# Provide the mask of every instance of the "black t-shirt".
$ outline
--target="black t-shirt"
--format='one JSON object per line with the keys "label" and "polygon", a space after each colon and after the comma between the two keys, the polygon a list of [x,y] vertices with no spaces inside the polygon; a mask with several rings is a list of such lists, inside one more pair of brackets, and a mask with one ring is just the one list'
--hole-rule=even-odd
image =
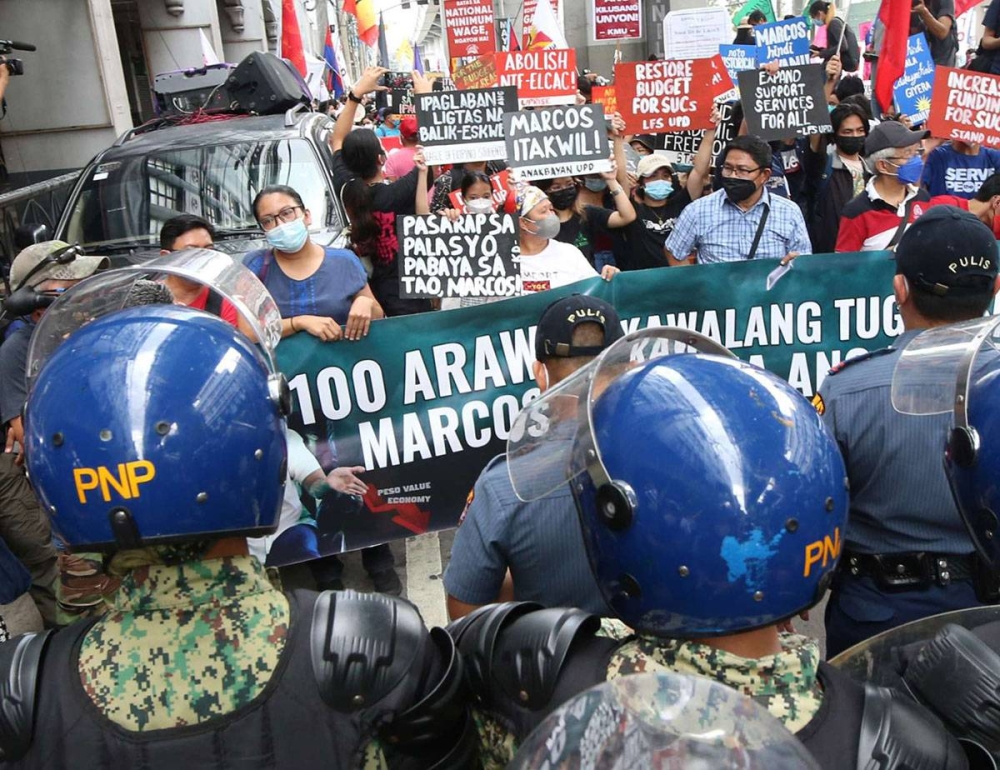
{"label": "black t-shirt", "polygon": [[[363,244],[352,241],[352,247],[358,255],[369,258],[374,268],[369,282],[373,293],[388,316],[404,315],[432,310],[429,300],[399,299],[399,279],[397,262],[398,244],[396,233],[396,215],[415,215],[415,199],[419,173],[414,169],[407,174],[391,184],[376,184],[371,186],[374,217],[380,227],[379,236]],[[347,167],[342,158],[342,153],[339,149],[333,156],[332,172],[337,191],[357,177]]]}
{"label": "black t-shirt", "polygon": [[608,232],[608,222],[613,212],[609,209],[591,205],[585,205],[583,218],[575,214],[568,220],[562,223],[556,240],[576,246],[584,255],[593,266],[594,258],[595,247],[600,236]]}
{"label": "black t-shirt", "polygon": [[933,61],[937,65],[952,67],[956,66],[958,46],[957,27],[954,0],[928,0],[925,5],[935,18],[941,20],[947,17],[952,19],[952,25],[951,29],[944,39],[939,39],[926,30],[924,23],[915,13],[911,17],[911,34],[923,32],[927,41]]}
{"label": "black t-shirt", "polygon": [[[671,194],[663,207],[651,207],[638,201],[633,202],[638,218],[628,226],[612,231],[614,238],[615,263],[622,270],[635,270],[668,266],[664,245],[682,211],[692,200],[685,186]],[[675,255],[681,259],[687,255]]]}

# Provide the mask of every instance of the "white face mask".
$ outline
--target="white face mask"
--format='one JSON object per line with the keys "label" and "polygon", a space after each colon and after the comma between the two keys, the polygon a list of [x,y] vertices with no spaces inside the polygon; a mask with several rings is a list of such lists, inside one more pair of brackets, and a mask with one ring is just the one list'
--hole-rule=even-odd
{"label": "white face mask", "polygon": [[468,213],[479,214],[487,214],[493,212],[493,203],[491,199],[487,198],[483,199],[470,199],[465,201],[465,207]]}

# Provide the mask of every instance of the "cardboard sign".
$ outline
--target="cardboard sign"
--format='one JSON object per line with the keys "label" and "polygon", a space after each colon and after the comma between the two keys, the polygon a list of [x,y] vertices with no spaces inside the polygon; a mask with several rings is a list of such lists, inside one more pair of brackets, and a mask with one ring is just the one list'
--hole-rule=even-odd
{"label": "cardboard sign", "polygon": [[516,86],[521,108],[575,103],[577,91],[576,49],[551,49],[528,51],[500,52],[494,55],[500,86]]}
{"label": "cardboard sign", "polygon": [[492,0],[444,0],[444,14],[447,33],[449,54],[452,59],[479,56],[496,50],[493,7]]}
{"label": "cardboard sign", "polygon": [[498,77],[493,54],[487,54],[456,69],[453,74],[453,81],[456,89],[463,90],[494,87],[498,85]]}
{"label": "cardboard sign", "polygon": [[412,89],[394,89],[389,91],[389,105],[393,113],[400,115],[415,114],[414,97]]}
{"label": "cardboard sign", "polygon": [[604,172],[610,169],[610,151],[605,118],[600,106],[590,104],[579,106],[555,107],[531,111],[511,112],[504,115],[504,129],[509,167],[516,170],[515,177],[520,180],[547,179],[562,176],[583,175]]}
{"label": "cardboard sign", "polygon": [[823,66],[818,64],[792,67],[782,67],[773,76],[761,69],[740,73],[738,77],[740,91],[749,133],[768,141],[790,137],[833,132],[824,92],[825,72]]}
{"label": "cardboard sign", "polygon": [[728,74],[735,85],[739,73],[758,68],[756,56],[757,50],[755,46],[741,45],[720,45],[719,52]]}
{"label": "cardboard sign", "polygon": [[662,133],[711,127],[710,117],[713,99],[729,87],[723,80],[724,73],[720,72],[712,59],[696,59],[647,62],[619,63],[615,68],[615,86],[619,112],[625,121],[627,134]]}
{"label": "cardboard sign", "polygon": [[418,128],[418,144],[423,145],[425,159],[429,165],[503,159],[506,155],[503,121],[504,114],[517,108],[516,90],[511,87],[501,88],[435,92],[417,95],[416,105]]}
{"label": "cardboard sign", "polygon": [[665,59],[688,59],[709,58],[718,53],[720,45],[729,42],[732,38],[732,32],[728,16],[724,8],[705,7],[669,12],[663,20]]}
{"label": "cardboard sign", "polygon": [[591,100],[593,104],[601,105],[606,116],[611,116],[618,111],[616,93],[614,86],[593,86],[591,93]]}
{"label": "cardboard sign", "polygon": [[[663,149],[656,149],[655,153],[666,157],[673,163],[692,164],[706,131],[685,131],[662,135]],[[726,145],[738,136],[740,124],[735,118],[735,101],[719,104],[721,120],[717,126],[713,143],[711,167],[715,168],[719,156]]]}
{"label": "cardboard sign", "polygon": [[520,257],[517,222],[512,214],[466,214],[453,222],[446,217],[437,215],[397,217],[398,260],[401,298],[462,297],[502,297],[517,296],[519,287]]}
{"label": "cardboard sign", "polygon": [[989,145],[995,147],[1000,145],[1000,76],[938,66],[935,73],[934,84],[927,126],[935,137]]}
{"label": "cardboard sign", "polygon": [[924,33],[919,33],[909,37],[907,44],[907,52],[904,75],[894,83],[893,94],[895,103],[900,113],[909,118],[914,125],[922,123],[927,119],[930,110],[935,68]]}
{"label": "cardboard sign", "polygon": [[642,37],[641,23],[641,0],[593,0],[594,32],[594,41],[633,39],[638,39]]}
{"label": "cardboard sign", "polygon": [[754,29],[754,33],[757,50],[757,60],[761,65],[777,61],[782,67],[810,64],[810,39],[808,22],[802,17],[785,21],[757,25]]}

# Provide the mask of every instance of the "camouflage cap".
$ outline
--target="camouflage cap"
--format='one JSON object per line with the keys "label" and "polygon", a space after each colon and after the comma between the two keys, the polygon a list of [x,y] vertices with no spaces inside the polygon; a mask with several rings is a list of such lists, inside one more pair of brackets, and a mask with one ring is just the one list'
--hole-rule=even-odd
{"label": "camouflage cap", "polygon": [[[77,255],[65,264],[54,262],[31,275],[28,285],[34,287],[47,280],[81,280],[91,275],[101,268],[110,265],[107,257]],[[57,240],[52,240],[31,245],[21,251],[14,260],[10,272],[10,282],[13,288],[19,288],[32,271],[45,259],[59,250],[68,248],[70,244]]]}

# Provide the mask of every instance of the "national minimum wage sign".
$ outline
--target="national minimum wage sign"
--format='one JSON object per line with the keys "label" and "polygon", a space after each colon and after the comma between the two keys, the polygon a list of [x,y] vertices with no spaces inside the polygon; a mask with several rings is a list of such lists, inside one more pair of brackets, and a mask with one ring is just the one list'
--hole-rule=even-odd
{"label": "national minimum wage sign", "polygon": [[632,134],[663,133],[693,129],[706,129],[711,127],[710,117],[714,98],[731,87],[719,57],[713,59],[698,59],[621,63],[615,66],[615,87],[618,109],[626,123],[626,132]]}
{"label": "national minimum wage sign", "polygon": [[823,88],[825,75],[822,65],[806,65],[791,67],[780,67],[773,76],[763,69],[752,70],[739,73],[739,87],[749,133],[768,141],[807,135],[833,132]]}
{"label": "national minimum wage sign", "polygon": [[511,214],[467,214],[454,221],[439,215],[396,217],[399,250],[400,298],[464,297],[488,298],[517,296],[519,289],[519,247],[517,225]]}
{"label": "national minimum wage sign", "polygon": [[551,49],[528,51],[499,52],[494,56],[500,86],[516,86],[521,108],[575,103],[578,86],[575,49]]}
{"label": "national minimum wage sign", "polygon": [[810,64],[810,41],[808,24],[802,17],[791,20],[757,25],[754,29],[754,36],[757,48],[757,61],[761,64],[777,62],[783,67]]}
{"label": "national minimum wage sign", "polygon": [[517,109],[518,103],[515,87],[434,92],[418,95],[416,99],[418,130],[418,143],[423,146],[426,163],[433,165],[502,159],[506,157],[503,120],[504,113]]}
{"label": "national minimum wage sign", "polygon": [[508,164],[520,180],[547,179],[562,176],[584,175],[604,172],[610,170],[610,152],[605,116],[599,105],[590,105],[544,108],[528,111],[505,113],[504,118],[504,131],[506,140]]}
{"label": "national minimum wage sign", "polygon": [[936,68],[933,92],[927,126],[935,137],[989,145],[995,147],[1000,146],[1000,76],[991,75],[940,66]]}
{"label": "national minimum wage sign", "polygon": [[444,13],[447,31],[449,55],[453,59],[484,55],[496,51],[493,6],[492,0],[444,0]]}

